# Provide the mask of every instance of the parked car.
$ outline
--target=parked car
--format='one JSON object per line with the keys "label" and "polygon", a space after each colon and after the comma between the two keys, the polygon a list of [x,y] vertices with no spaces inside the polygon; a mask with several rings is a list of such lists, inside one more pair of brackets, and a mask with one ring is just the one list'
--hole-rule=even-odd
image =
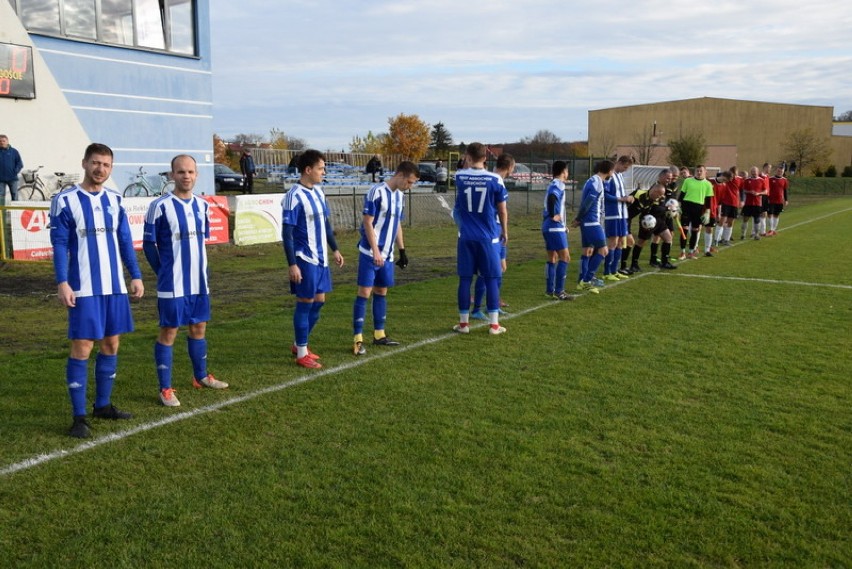
{"label": "parked car", "polygon": [[234,190],[239,191],[243,191],[245,180],[243,175],[234,171],[226,165],[217,163],[214,166],[215,188],[216,192]]}
{"label": "parked car", "polygon": [[437,181],[437,174],[434,162],[421,162],[418,164],[419,172],[419,182],[436,183]]}

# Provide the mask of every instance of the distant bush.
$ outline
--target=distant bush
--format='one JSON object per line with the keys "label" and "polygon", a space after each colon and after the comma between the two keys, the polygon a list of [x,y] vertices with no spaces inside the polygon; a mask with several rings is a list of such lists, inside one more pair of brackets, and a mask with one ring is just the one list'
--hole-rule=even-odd
{"label": "distant bush", "polygon": [[852,194],[852,180],[845,178],[836,178],[795,176],[790,178],[789,177],[790,191],[793,195],[848,195]]}
{"label": "distant bush", "polygon": [[815,167],[813,170],[813,175],[816,177],[823,177],[824,175],[824,173],[820,167]]}
{"label": "distant bush", "polygon": [[849,166],[845,166],[842,173],[842,177],[852,177],[852,165],[847,165]]}
{"label": "distant bush", "polygon": [[837,170],[835,166],[833,165],[829,165],[825,172],[825,177],[828,177],[833,178],[837,177]]}

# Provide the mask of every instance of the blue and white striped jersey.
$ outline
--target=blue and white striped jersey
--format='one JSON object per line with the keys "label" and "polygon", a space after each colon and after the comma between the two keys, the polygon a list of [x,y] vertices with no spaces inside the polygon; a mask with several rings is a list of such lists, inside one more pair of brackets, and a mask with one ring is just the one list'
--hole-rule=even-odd
{"label": "blue and white striped jersey", "polygon": [[[387,184],[383,182],[371,187],[364,199],[363,215],[372,216],[372,225],[376,234],[377,244],[385,261],[393,262],[394,246],[400,223],[404,218],[403,212],[404,204],[404,192],[397,190],[391,190]],[[363,223],[360,230],[361,237],[358,247],[360,252],[372,257],[372,253],[369,243],[366,238]]]}
{"label": "blue and white striped jersey", "polygon": [[498,204],[508,199],[508,194],[502,179],[499,175],[483,169],[466,168],[457,172],[455,178],[457,191],[454,212],[454,217],[459,227],[459,235],[462,240],[477,240],[498,243],[501,233],[500,227],[496,220]]}
{"label": "blue and white striped jersey", "polygon": [[285,195],[282,201],[282,220],[284,225],[290,225],[294,227],[293,236],[295,255],[307,262],[314,265],[328,266],[328,259],[326,225],[326,219],[329,214],[328,208],[324,193],[319,185],[309,188],[297,183]]}
{"label": "blue and white striped jersey", "polygon": [[54,195],[51,203],[50,218],[50,236],[54,254],[54,265],[57,283],[67,281],[77,297],[95,296],[127,293],[122,267],[122,262],[134,279],[141,277],[134,250],[128,221],[118,193],[110,188],[92,194],[78,185]]}
{"label": "blue and white striped jersey", "polygon": [[628,219],[627,204],[618,200],[627,196],[622,174],[617,172],[613,172],[612,176],[605,184],[605,220]]}
{"label": "blue and white striped jersey", "polygon": [[[542,214],[545,222],[550,222],[548,227],[556,228],[561,226],[564,230],[564,223],[566,219],[565,202],[565,186],[564,182],[558,179],[553,179],[547,189],[544,199],[544,205]],[[560,215],[562,222],[556,223],[550,220],[552,216],[548,209],[548,202],[551,195],[556,196],[556,214]]]}
{"label": "blue and white striped jersey", "polygon": [[209,294],[207,257],[205,243],[210,234],[209,203],[194,195],[186,201],[169,192],[159,197],[150,204],[145,220],[143,240],[155,244],[160,258],[160,265],[157,271],[157,293],[159,298],[172,298],[202,294]]}
{"label": "blue and white striped jersey", "polygon": [[587,180],[582,191],[581,204],[581,210],[578,218],[582,226],[591,226],[600,225],[601,218],[603,210],[604,194],[604,181],[599,175],[595,174]]}

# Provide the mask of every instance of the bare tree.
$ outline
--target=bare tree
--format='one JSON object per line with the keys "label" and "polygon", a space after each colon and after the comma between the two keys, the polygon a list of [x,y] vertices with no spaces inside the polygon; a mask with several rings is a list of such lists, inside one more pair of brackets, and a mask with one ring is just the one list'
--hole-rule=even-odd
{"label": "bare tree", "polygon": [[597,148],[591,150],[594,156],[603,157],[610,157],[615,153],[616,149],[615,135],[611,132],[608,131],[601,134],[599,137]]}
{"label": "bare tree", "polygon": [[242,146],[256,146],[260,144],[264,139],[263,135],[254,133],[249,134],[241,133],[234,136],[233,142],[238,144]]}
{"label": "bare tree", "polygon": [[809,169],[822,168],[831,161],[832,151],[828,138],[819,138],[811,127],[789,132],[781,144],[785,158],[788,163],[796,162],[797,166],[797,172],[801,175]]}
{"label": "bare tree", "polygon": [[836,117],[835,118],[834,120],[838,122],[852,122],[852,110],[848,110]]}
{"label": "bare tree", "polygon": [[635,155],[639,164],[646,165],[652,165],[656,148],[654,133],[652,127],[644,126],[642,131],[634,134],[633,145],[630,147],[635,151]]}

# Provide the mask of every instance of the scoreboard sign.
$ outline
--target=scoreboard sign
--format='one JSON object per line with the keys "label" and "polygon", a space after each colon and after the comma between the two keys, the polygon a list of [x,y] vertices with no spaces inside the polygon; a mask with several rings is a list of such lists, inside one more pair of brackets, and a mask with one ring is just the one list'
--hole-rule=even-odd
{"label": "scoreboard sign", "polygon": [[27,99],[35,99],[35,84],[33,70],[33,56],[31,47],[4,43],[0,43],[0,97]]}

